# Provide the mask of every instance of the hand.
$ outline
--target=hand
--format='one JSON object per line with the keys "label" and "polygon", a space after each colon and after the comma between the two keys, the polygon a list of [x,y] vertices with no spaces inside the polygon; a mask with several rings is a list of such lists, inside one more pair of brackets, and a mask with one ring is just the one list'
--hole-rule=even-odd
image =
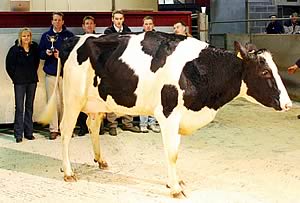
{"label": "hand", "polygon": [[295,65],[289,67],[288,70],[289,75],[290,74],[294,74],[299,67],[295,64]]}
{"label": "hand", "polygon": [[54,53],[54,57],[57,58],[59,58],[59,50],[55,49]]}
{"label": "hand", "polygon": [[47,49],[46,52],[47,55],[50,56],[54,53],[49,49]]}

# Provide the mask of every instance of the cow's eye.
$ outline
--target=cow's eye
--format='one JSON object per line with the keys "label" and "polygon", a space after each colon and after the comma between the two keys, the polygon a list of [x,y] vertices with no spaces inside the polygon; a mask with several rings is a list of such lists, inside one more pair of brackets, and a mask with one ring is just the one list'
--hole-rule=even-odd
{"label": "cow's eye", "polygon": [[271,75],[269,71],[270,70],[266,70],[266,69],[262,71],[262,76],[267,77],[269,77]]}

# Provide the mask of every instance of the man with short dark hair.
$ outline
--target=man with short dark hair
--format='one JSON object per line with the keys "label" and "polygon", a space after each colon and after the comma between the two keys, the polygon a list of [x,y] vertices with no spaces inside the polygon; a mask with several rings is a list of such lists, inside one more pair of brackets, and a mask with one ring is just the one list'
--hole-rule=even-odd
{"label": "man with short dark hair", "polygon": [[[57,73],[57,65],[59,54],[59,50],[63,41],[67,40],[69,38],[74,36],[74,34],[68,30],[64,25],[64,14],[60,12],[55,12],[52,14],[51,27],[47,32],[43,33],[40,42],[39,46],[40,52],[40,58],[45,61],[43,69],[46,74],[45,80],[46,86],[46,90],[47,98],[50,98],[55,86],[55,82]],[[52,140],[55,139],[59,134],[59,124],[61,120],[63,112],[62,84],[62,80],[60,76],[56,96],[56,111],[49,125],[50,136],[48,137]]]}
{"label": "man with short dark hair", "polygon": [[[146,133],[150,132],[147,130],[149,129],[153,131],[153,132],[158,133],[160,132],[160,128],[159,127],[156,123],[156,119],[152,116],[144,116],[140,115],[140,128],[141,132]],[[155,31],[154,28],[154,20],[152,16],[145,16],[143,19],[143,31],[146,32],[151,31]]]}
{"label": "man with short dark hair", "polygon": [[96,26],[95,19],[93,16],[86,16],[83,18],[82,27],[83,31],[84,29],[84,34],[95,34],[95,30]]}
{"label": "man with short dark hair", "polygon": [[154,31],[154,20],[152,16],[145,16],[143,19],[143,31],[145,32],[150,31]]}
{"label": "man with short dark hair", "polygon": [[[96,29],[95,18],[92,16],[85,16],[82,21],[82,28],[84,32],[83,34],[95,34],[95,27]],[[80,113],[78,117],[77,122],[79,129],[78,136],[83,136],[88,133],[89,133],[88,128],[86,122],[88,116],[85,113],[81,112]]]}
{"label": "man with short dark hair", "polygon": [[109,27],[105,29],[104,34],[116,33],[117,32],[126,33],[131,32],[130,28],[124,23],[125,18],[122,10],[116,10],[112,12],[112,26]]}
{"label": "man with short dark hair", "polygon": [[275,15],[271,15],[271,17],[270,15],[271,21],[268,25],[266,29],[266,33],[269,34],[282,34],[284,33],[284,29],[281,23],[276,20],[277,16]]}
{"label": "man with short dark hair", "polygon": [[[122,10],[115,10],[112,14],[112,26],[109,27],[105,29],[104,34],[119,33],[126,33],[131,32],[130,28],[124,23],[125,17],[124,19],[124,14]],[[123,126],[122,129],[126,131],[136,132],[140,132],[140,131],[139,127],[133,125],[133,116],[128,115],[124,115],[122,118],[122,122]],[[114,113],[107,113],[107,117],[109,130],[109,134],[113,136],[117,136],[117,127],[118,123],[116,119],[117,119],[117,115]]]}
{"label": "man with short dark hair", "polygon": [[187,32],[187,30],[185,22],[181,21],[176,22],[173,26],[175,35],[176,34],[179,35],[188,36],[186,37],[191,37],[192,35]]}

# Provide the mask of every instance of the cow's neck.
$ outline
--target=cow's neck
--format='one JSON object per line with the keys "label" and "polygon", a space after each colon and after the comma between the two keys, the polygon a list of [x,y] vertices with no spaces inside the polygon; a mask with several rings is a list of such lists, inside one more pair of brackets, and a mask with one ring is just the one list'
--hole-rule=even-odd
{"label": "cow's neck", "polygon": [[211,48],[209,48],[202,51],[199,55],[199,57],[188,63],[186,65],[183,69],[179,84],[184,91],[183,97],[185,106],[191,110],[198,111],[205,107],[211,108],[216,110],[218,109],[239,95],[242,82],[243,72],[242,61],[236,57],[233,53],[227,51]]}

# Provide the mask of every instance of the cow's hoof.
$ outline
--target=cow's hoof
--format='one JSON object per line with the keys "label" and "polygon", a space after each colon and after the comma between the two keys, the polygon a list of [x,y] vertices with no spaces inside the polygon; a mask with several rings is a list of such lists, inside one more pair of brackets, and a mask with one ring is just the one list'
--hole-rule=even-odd
{"label": "cow's hoof", "polygon": [[99,168],[102,169],[107,169],[108,167],[108,165],[106,161],[101,161],[103,162],[98,162],[99,164]]}
{"label": "cow's hoof", "polygon": [[94,159],[94,162],[99,164],[99,168],[102,169],[107,169],[108,167],[108,165],[106,161],[98,161]]}
{"label": "cow's hoof", "polygon": [[181,192],[172,193],[172,197],[175,198],[186,198],[187,197],[185,193],[183,192],[185,191],[179,191]]}
{"label": "cow's hoof", "polygon": [[77,177],[76,179],[75,175],[71,175],[73,176],[64,176],[64,181],[69,182],[76,182],[77,181]]}

